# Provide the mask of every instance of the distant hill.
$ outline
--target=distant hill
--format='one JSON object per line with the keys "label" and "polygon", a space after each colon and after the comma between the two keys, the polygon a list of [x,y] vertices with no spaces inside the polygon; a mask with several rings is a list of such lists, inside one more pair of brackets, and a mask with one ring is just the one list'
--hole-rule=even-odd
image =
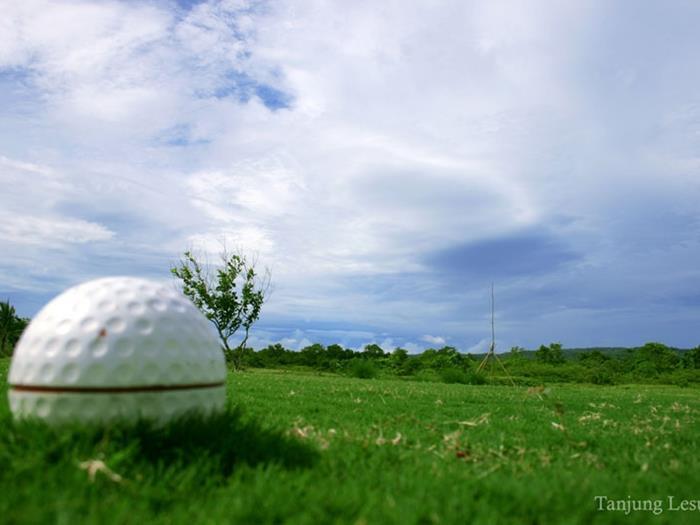
{"label": "distant hill", "polygon": [[[562,349],[564,356],[568,359],[576,359],[579,354],[595,351],[599,351],[605,355],[612,357],[622,357],[630,351],[634,350],[639,347],[582,347],[580,348],[564,348]],[[536,349],[527,349],[522,351],[522,356],[529,358],[534,358]],[[688,352],[690,349],[684,348],[668,347],[671,349],[680,353]],[[481,353],[479,354],[470,354],[476,357],[484,357],[486,353]],[[499,355],[506,355],[510,352],[506,351],[504,352],[499,352]]]}
{"label": "distant hill", "polygon": [[[604,354],[611,356],[618,356],[623,355],[630,351],[634,350],[639,347],[591,347],[587,348],[566,348],[562,350],[567,357],[576,357],[578,354],[586,352],[599,351]],[[669,346],[670,349],[681,353],[689,351],[691,349],[684,349]]]}

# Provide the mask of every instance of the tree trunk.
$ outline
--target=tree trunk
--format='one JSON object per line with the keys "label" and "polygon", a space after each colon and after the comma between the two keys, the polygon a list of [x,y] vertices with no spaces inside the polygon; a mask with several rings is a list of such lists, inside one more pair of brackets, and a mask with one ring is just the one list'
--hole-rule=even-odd
{"label": "tree trunk", "polygon": [[234,362],[234,369],[238,370],[242,369],[242,356],[247,344],[247,340],[249,336],[249,329],[247,326],[245,330],[245,335],[243,339],[234,352],[235,357]]}

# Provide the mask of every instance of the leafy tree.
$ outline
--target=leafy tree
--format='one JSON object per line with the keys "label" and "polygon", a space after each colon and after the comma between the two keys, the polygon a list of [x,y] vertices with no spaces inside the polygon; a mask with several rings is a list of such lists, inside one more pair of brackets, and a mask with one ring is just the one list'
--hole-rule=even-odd
{"label": "leafy tree", "polygon": [[14,308],[7,300],[0,303],[0,356],[11,355],[16,343],[30,320],[24,318],[18,317]]}
{"label": "leafy tree", "polygon": [[[260,278],[255,269],[255,263],[250,263],[245,256],[238,254],[229,254],[224,250],[221,256],[221,266],[212,274],[210,269],[200,263],[190,251],[185,252],[179,266],[171,268],[171,273],[183,282],[183,291],[212,323],[215,327],[221,341],[227,362],[232,363],[235,368],[240,368],[242,355],[252,326],[258,319],[269,288],[270,278],[269,270]],[[237,346],[232,348],[230,341],[239,329],[243,329],[244,333],[242,340]]]}
{"label": "leafy tree", "polygon": [[418,372],[422,368],[422,364],[420,360],[420,356],[409,356],[402,362],[398,371],[399,375],[412,375]]}
{"label": "leafy tree", "polygon": [[565,361],[562,349],[562,345],[559,343],[551,343],[549,346],[541,345],[539,349],[535,352],[535,358],[541,362],[551,364],[561,364]]}
{"label": "leafy tree", "polygon": [[463,360],[463,356],[457,350],[457,349],[451,346],[445,346],[437,351],[436,356],[436,364],[438,368],[445,368],[457,366],[461,364]]}
{"label": "leafy tree", "polygon": [[508,354],[508,359],[514,362],[521,362],[524,358],[524,353],[525,349],[521,347],[517,346],[512,346]]}
{"label": "leafy tree", "polygon": [[313,367],[320,366],[325,359],[326,349],[321,343],[315,343],[303,348],[300,352],[300,356],[301,364]]}
{"label": "leafy tree", "polygon": [[700,368],[700,344],[698,346],[686,352],[683,357],[683,363],[686,368],[696,369]]}
{"label": "leafy tree", "polygon": [[260,354],[255,352],[253,348],[249,347],[237,348],[236,352],[239,364],[243,365],[245,367],[264,367],[264,361]]}
{"label": "leafy tree", "polygon": [[380,358],[385,356],[383,349],[379,345],[375,344],[367,344],[364,348],[363,356],[371,358]]}
{"label": "leafy tree", "polygon": [[588,352],[583,352],[579,354],[578,358],[581,363],[589,366],[602,364],[612,359],[598,350],[593,350]]}
{"label": "leafy tree", "polygon": [[634,350],[628,357],[628,361],[631,365],[631,368],[638,374],[644,376],[654,376],[664,372],[669,372],[677,368],[680,363],[680,359],[677,353],[666,345],[656,342],[650,342]]}
{"label": "leafy tree", "polygon": [[456,348],[448,345],[437,350],[432,348],[427,349],[421,354],[417,358],[421,368],[426,369],[440,370],[447,368],[462,368],[466,369],[470,368],[472,360],[469,356],[459,353]]}
{"label": "leafy tree", "polygon": [[340,344],[332,344],[326,348],[326,353],[329,359],[338,360],[342,360],[352,358],[354,352],[344,349]]}
{"label": "leafy tree", "polygon": [[408,350],[398,347],[397,346],[391,354],[390,360],[393,365],[398,366],[405,362],[408,357]]}
{"label": "leafy tree", "polygon": [[418,361],[420,362],[421,368],[433,368],[437,360],[437,350],[431,348],[427,348],[421,353],[417,357]]}
{"label": "leafy tree", "polygon": [[258,352],[265,366],[290,364],[291,360],[289,354],[291,353],[282,346],[279,342],[273,345],[269,345]]}
{"label": "leafy tree", "polygon": [[549,347],[545,345],[541,345],[538,350],[535,351],[535,360],[545,363],[549,363],[551,359],[551,351]]}

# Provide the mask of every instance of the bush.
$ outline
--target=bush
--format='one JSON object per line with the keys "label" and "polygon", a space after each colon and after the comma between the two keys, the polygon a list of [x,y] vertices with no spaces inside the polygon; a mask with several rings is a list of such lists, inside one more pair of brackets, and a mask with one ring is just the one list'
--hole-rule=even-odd
{"label": "bush", "polygon": [[670,373],[663,374],[659,378],[660,383],[670,384],[678,386],[686,387],[700,383],[700,370],[694,369],[683,369],[679,370],[676,370]]}
{"label": "bush", "polygon": [[378,370],[376,366],[372,361],[365,359],[354,359],[349,362],[348,372],[351,377],[366,379],[371,379],[377,377],[378,373]]}
{"label": "bush", "polygon": [[663,344],[654,342],[650,342],[628,353],[626,357],[626,362],[627,368],[640,378],[657,378],[659,374],[672,372],[680,367],[681,361],[676,351]]}
{"label": "bush", "polygon": [[0,302],[0,357],[13,355],[14,347],[18,341],[23,331],[29,323],[28,319],[17,317],[15,309],[8,301]]}
{"label": "bush", "polygon": [[482,385],[488,383],[486,376],[480,372],[474,371],[467,374],[467,383],[473,385]]}
{"label": "bush", "polygon": [[450,367],[448,368],[444,368],[439,371],[440,377],[443,383],[448,383],[469,384],[470,378],[466,372],[458,368],[454,367]]}
{"label": "bush", "polygon": [[398,371],[398,374],[402,376],[408,376],[416,374],[423,367],[418,357],[414,356],[410,356],[402,362]]}
{"label": "bush", "polygon": [[484,374],[476,371],[469,371],[456,367],[449,367],[438,370],[425,369],[416,374],[415,379],[423,381],[439,381],[450,384],[478,385],[482,385],[489,382]]}
{"label": "bush", "polygon": [[562,345],[559,343],[551,343],[549,346],[541,345],[539,349],[535,352],[535,358],[540,362],[554,365],[563,364],[565,360],[562,349]]}
{"label": "bush", "polygon": [[441,382],[441,377],[435,370],[431,369],[420,369],[413,375],[412,379],[417,381],[432,382]]}
{"label": "bush", "polygon": [[603,366],[599,366],[591,369],[586,379],[593,384],[602,385],[610,385],[615,384],[615,376],[610,370]]}

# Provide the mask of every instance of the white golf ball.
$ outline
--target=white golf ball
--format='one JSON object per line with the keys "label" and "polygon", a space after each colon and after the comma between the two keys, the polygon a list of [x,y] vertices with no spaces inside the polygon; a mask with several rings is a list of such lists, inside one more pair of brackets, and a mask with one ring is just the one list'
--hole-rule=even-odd
{"label": "white golf ball", "polygon": [[143,418],[162,422],[190,411],[211,412],[221,410],[225,404],[225,362],[218,340],[209,322],[190,301],[169,284],[139,278],[111,277],[90,281],[69,289],[48,303],[29,324],[17,345],[9,373],[9,397],[11,410],[15,417],[37,417],[52,423],[75,421],[95,422],[119,419],[133,420]]}

